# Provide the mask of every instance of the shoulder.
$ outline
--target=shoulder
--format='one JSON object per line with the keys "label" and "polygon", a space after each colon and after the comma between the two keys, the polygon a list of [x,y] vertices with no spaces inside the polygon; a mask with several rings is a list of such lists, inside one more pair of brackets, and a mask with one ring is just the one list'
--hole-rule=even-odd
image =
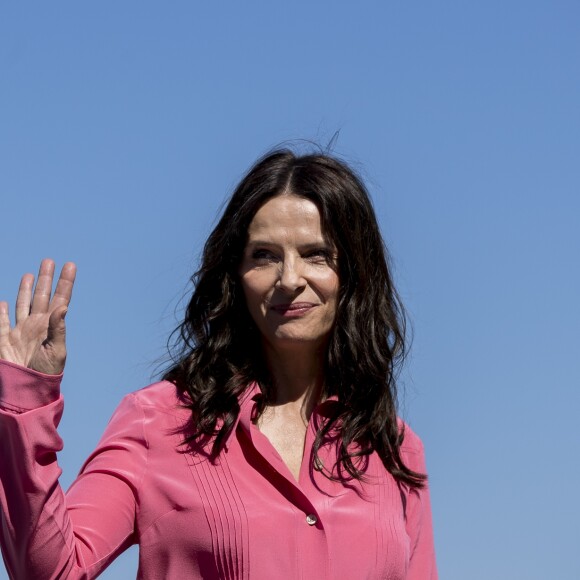
{"label": "shoulder", "polygon": [[399,428],[403,435],[403,440],[400,449],[401,456],[405,464],[412,470],[425,473],[425,467],[424,448],[423,443],[419,436],[413,431],[409,425],[399,418],[398,422]]}
{"label": "shoulder", "polygon": [[412,429],[406,422],[399,418],[398,421],[398,426],[400,431],[403,435],[403,440],[401,446],[401,450],[411,453],[423,453],[423,444],[420,438]]}
{"label": "shoulder", "polygon": [[180,400],[175,385],[166,381],[161,381],[125,395],[113,413],[101,439],[101,446],[107,442],[124,440],[134,442],[141,441],[145,448],[157,447],[160,443],[164,445],[169,444],[173,433],[185,422],[190,413]]}
{"label": "shoulder", "polygon": [[119,415],[130,416],[138,416],[147,423],[169,421],[174,424],[176,418],[178,419],[188,415],[189,413],[179,395],[176,387],[173,383],[166,381],[161,381],[152,384],[130,393],[123,397],[113,416],[114,417]]}
{"label": "shoulder", "polygon": [[160,409],[173,410],[177,409],[183,406],[183,401],[180,400],[176,386],[168,381],[164,380],[149,385],[131,393],[127,396],[134,398],[142,407],[155,407]]}

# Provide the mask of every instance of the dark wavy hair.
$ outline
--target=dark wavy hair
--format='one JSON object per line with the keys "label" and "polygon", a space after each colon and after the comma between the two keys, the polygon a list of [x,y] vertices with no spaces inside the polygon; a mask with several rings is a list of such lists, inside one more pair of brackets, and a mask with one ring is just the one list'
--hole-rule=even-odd
{"label": "dark wavy hair", "polygon": [[314,459],[323,444],[333,439],[337,448],[337,461],[327,477],[363,479],[366,461],[372,452],[376,452],[395,479],[411,487],[422,487],[427,476],[410,470],[402,461],[400,448],[404,435],[403,428],[397,420],[397,374],[406,353],[405,338],[406,316],[391,277],[388,256],[370,199],[362,180],[342,161],[323,153],[300,155],[282,148],[262,157],[249,171],[236,188],[219,221],[205,244],[200,268],[192,277],[194,288],[183,323],[174,331],[172,351],[174,363],[163,377],[175,384],[192,412],[192,429],[187,437],[188,444],[211,444],[211,457],[217,457],[239,414],[239,398],[250,383],[256,381],[267,395],[270,382],[262,351],[259,333],[248,313],[238,271],[246,243],[249,224],[260,207],[269,199],[287,192],[311,200],[320,210],[323,232],[337,247],[340,290],[335,322],[326,352],[325,397],[336,396],[338,403],[332,416],[319,427],[314,446]]}

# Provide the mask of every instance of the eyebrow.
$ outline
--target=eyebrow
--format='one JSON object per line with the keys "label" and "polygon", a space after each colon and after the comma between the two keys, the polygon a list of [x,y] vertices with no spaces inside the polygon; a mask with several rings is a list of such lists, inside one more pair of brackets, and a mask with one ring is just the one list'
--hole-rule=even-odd
{"label": "eyebrow", "polygon": [[[319,241],[303,244],[298,245],[299,249],[303,250],[307,250],[321,248],[332,250],[335,250],[334,244],[329,243],[328,241],[323,239]],[[250,246],[266,246],[270,247],[274,246],[276,247],[280,245],[270,241],[262,240],[248,240],[247,245]]]}

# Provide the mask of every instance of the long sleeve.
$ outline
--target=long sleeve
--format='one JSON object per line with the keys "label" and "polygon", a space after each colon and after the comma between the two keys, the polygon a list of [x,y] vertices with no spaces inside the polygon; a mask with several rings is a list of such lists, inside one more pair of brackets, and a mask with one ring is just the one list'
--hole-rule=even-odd
{"label": "long sleeve", "polygon": [[[243,402],[239,427],[230,435],[227,448],[217,462],[208,461],[206,454],[183,453],[180,446],[190,413],[178,398],[175,386],[163,380],[124,398],[94,452],[65,496],[57,482],[61,472],[55,457],[63,444],[56,430],[63,410],[59,377],[43,375],[0,361],[0,545],[11,578],[33,580],[49,578],[94,579],[128,544],[139,543],[139,578],[174,580],[185,578],[272,578],[279,569],[290,571],[288,577],[311,577],[313,569],[320,578],[384,577],[417,580],[437,580],[428,489],[404,491],[404,509],[400,509],[401,489],[376,455],[370,456],[380,483],[360,490],[331,481],[314,468],[301,479],[300,489],[292,478],[278,477],[281,460],[268,445],[257,447],[244,434],[251,429],[256,400]],[[422,443],[410,429],[406,429],[400,455],[411,469],[426,472]],[[310,450],[316,433],[312,422],[306,448]],[[280,530],[284,530],[284,543],[280,543]]]}
{"label": "long sleeve", "polygon": [[94,578],[122,551],[136,541],[136,516],[139,487],[146,466],[148,445],[143,430],[142,410],[133,395],[126,397],[114,414],[97,448],[84,465],[79,476],[65,496],[58,482],[61,472],[55,455],[62,449],[62,442],[56,430],[63,411],[63,401],[60,395],[60,376],[44,375],[0,360],[0,502],[2,522],[0,537],[5,563],[11,577],[19,579],[64,578]]}
{"label": "long sleeve", "polygon": [[[423,489],[414,489],[407,492],[406,497],[406,525],[407,533],[410,539],[410,558],[406,580],[438,580],[436,565],[429,489],[427,483]],[[426,473],[426,468],[423,444],[420,440],[407,426],[405,432],[405,439],[401,451],[407,466],[412,470],[422,473]]]}

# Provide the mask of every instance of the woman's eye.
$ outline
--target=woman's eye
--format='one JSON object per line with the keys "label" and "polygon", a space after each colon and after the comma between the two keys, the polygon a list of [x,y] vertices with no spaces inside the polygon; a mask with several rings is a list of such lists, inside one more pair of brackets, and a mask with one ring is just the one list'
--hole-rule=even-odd
{"label": "woman's eye", "polygon": [[252,259],[253,259],[259,262],[268,262],[276,260],[276,256],[271,252],[267,250],[255,250],[252,254]]}
{"label": "woman's eye", "polygon": [[305,256],[305,259],[315,262],[321,262],[328,263],[332,262],[332,255],[328,250],[324,249],[318,249],[307,253]]}

